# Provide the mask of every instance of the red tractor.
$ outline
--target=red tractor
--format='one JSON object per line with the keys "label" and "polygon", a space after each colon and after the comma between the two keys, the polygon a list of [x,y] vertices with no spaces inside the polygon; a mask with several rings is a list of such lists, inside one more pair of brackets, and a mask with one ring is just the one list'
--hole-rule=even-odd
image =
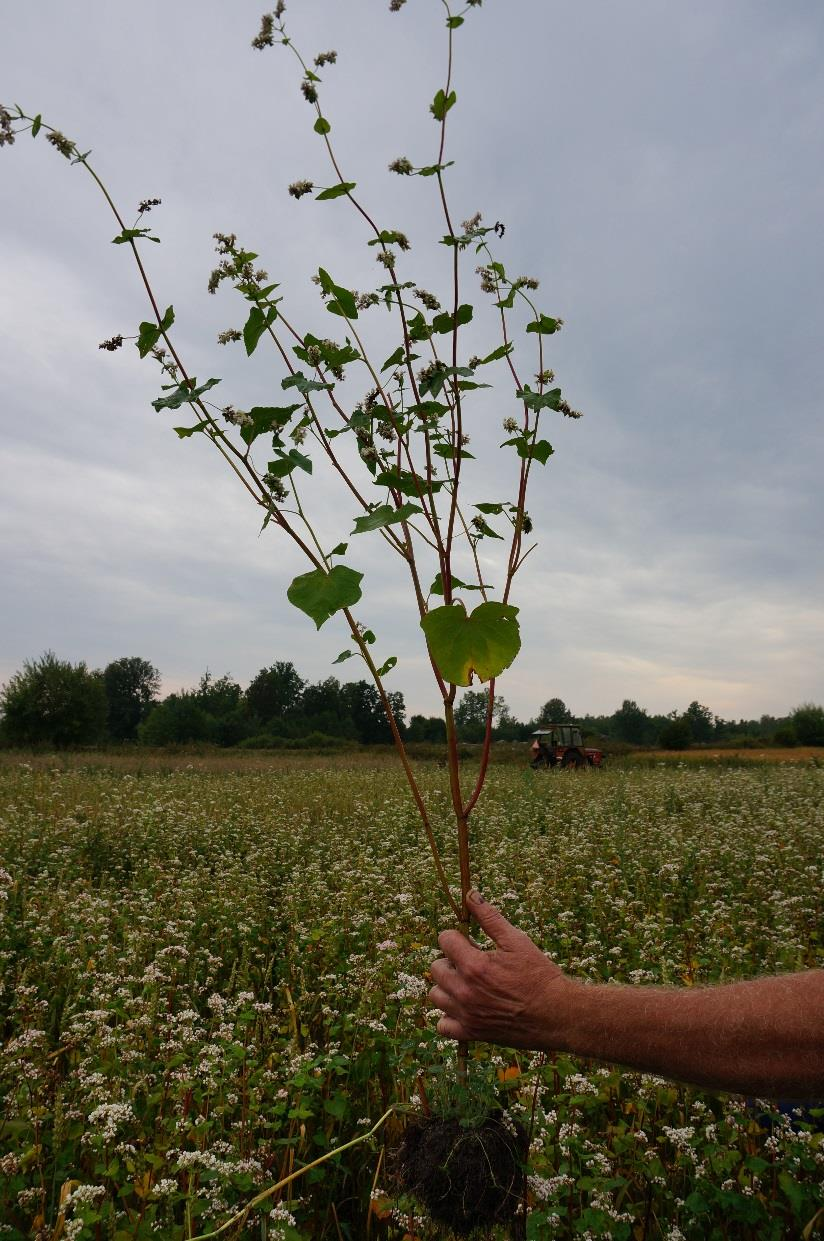
{"label": "red tractor", "polygon": [[532,733],[534,739],[531,749],[533,757],[531,764],[532,769],[561,767],[563,769],[601,768],[605,757],[601,750],[584,746],[580,728],[569,724],[550,724]]}

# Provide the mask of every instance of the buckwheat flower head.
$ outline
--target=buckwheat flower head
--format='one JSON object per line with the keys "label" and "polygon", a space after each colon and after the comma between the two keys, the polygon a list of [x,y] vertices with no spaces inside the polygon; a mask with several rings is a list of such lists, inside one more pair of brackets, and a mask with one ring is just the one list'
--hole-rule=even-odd
{"label": "buckwheat flower head", "polygon": [[251,46],[261,51],[264,47],[273,46],[274,38],[274,15],[266,13],[262,16],[260,30],[258,34],[252,41]]}
{"label": "buckwheat flower head", "polygon": [[149,199],[141,200],[138,209],[138,213],[142,215],[152,210],[152,208],[161,204],[162,200],[158,198],[153,198]]}
{"label": "buckwheat flower head", "polygon": [[15,140],[15,134],[12,128],[12,115],[4,108],[0,107],[0,146],[13,144]]}
{"label": "buckwheat flower head", "polygon": [[546,369],[535,374],[535,378],[539,384],[549,384],[555,379],[555,372],[551,369]]}
{"label": "buckwheat flower head", "polygon": [[318,97],[315,85],[307,78],[302,80],[300,89],[304,97],[308,102],[315,103]]}
{"label": "buckwheat flower head", "polygon": [[318,54],[315,58],[314,63],[316,67],[322,67],[327,64],[335,64],[337,60],[337,52],[332,50]]}
{"label": "buckwheat flower head", "polygon": [[294,198],[299,199],[307,194],[311,193],[314,187],[312,182],[307,180],[300,180],[291,184],[288,188],[288,193]]}
{"label": "buckwheat flower head", "polygon": [[238,341],[242,338],[242,333],[236,329],[227,329],[227,330],[220,332],[217,337],[217,342],[222,345],[225,345],[231,342]]}
{"label": "buckwheat flower head", "polygon": [[403,6],[406,0],[390,0],[389,9],[390,12],[398,12]]}
{"label": "buckwheat flower head", "polygon": [[100,349],[110,351],[114,351],[120,348],[123,343],[123,339],[122,335],[116,335],[100,343],[98,347]]}
{"label": "buckwheat flower head", "polygon": [[495,273],[491,268],[484,266],[477,266],[476,273],[480,276],[481,286],[481,290],[486,293],[497,293],[498,290]]}
{"label": "buckwheat flower head", "polygon": [[518,430],[518,422],[512,417],[506,417],[503,422],[503,430],[511,434]]}
{"label": "buckwheat flower head", "polygon": [[379,303],[381,299],[378,293],[373,292],[357,294],[356,303],[359,310],[365,310]]}
{"label": "buckwheat flower head", "polygon": [[462,222],[461,226],[465,234],[471,234],[477,232],[482,223],[482,215],[480,211],[472,217]]}
{"label": "buckwheat flower head", "polygon": [[384,250],[378,252],[375,257],[377,262],[383,264],[386,268],[391,270],[395,267],[396,257],[391,250]]}
{"label": "buckwheat flower head", "polygon": [[410,175],[413,171],[414,167],[411,162],[407,157],[402,156],[395,159],[388,165],[389,170],[401,175]]}
{"label": "buckwheat flower head", "polygon": [[436,297],[427,291],[421,288],[414,288],[413,295],[428,309],[434,311],[440,309],[440,302]]}
{"label": "buckwheat flower head", "polygon": [[47,141],[53,145],[64,157],[70,159],[75,153],[75,144],[58,130],[53,130],[47,134]]}
{"label": "buckwheat flower head", "polygon": [[281,479],[268,473],[263,478],[264,483],[273,498],[276,502],[281,502],[285,501],[289,494],[287,489]]}

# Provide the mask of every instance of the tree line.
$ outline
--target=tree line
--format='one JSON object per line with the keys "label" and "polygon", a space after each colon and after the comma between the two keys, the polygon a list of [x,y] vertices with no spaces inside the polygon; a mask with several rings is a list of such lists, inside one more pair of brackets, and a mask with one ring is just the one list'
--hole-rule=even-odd
{"label": "tree line", "polygon": [[[216,678],[207,669],[196,687],[160,697],[160,673],[148,660],[135,656],[114,660],[101,671],[60,659],[50,651],[24,665],[0,691],[0,742],[6,746],[66,748],[124,742],[161,746],[201,743],[248,748],[315,748],[353,743],[368,745],[392,743],[376,687],[365,680],[341,683],[335,676],[311,683],[302,677],[291,661],[278,661],[260,670],[245,689],[228,674]],[[804,703],[783,717],[763,715],[757,720],[724,720],[695,700],[684,711],[655,716],[627,698],[613,714],[575,717],[561,698],[549,698],[529,721],[517,720],[502,697],[496,697],[492,735],[496,741],[527,741],[534,730],[552,723],[578,723],[586,737],[599,742],[683,749],[691,745],[723,742],[744,745],[824,745],[824,707]],[[460,740],[471,743],[483,740],[488,700],[483,690],[467,690],[456,705],[455,718]],[[407,723],[403,693],[389,694],[401,732],[411,742],[445,742],[443,717],[413,714]]]}

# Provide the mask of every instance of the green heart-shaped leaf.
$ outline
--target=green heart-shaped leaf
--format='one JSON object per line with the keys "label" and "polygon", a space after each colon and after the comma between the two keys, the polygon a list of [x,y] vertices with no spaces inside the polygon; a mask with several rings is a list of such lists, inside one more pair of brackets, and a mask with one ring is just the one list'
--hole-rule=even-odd
{"label": "green heart-shaped leaf", "polygon": [[444,678],[451,683],[464,686],[470,685],[474,674],[483,682],[495,677],[512,663],[520,648],[521,642],[517,617],[518,607],[496,602],[481,603],[469,616],[461,602],[437,608],[427,613],[420,622],[426,636],[431,655]]}
{"label": "green heart-shaped leaf", "polygon": [[358,602],[361,597],[360,583],[364,575],[343,565],[337,565],[327,573],[322,568],[297,576],[288,588],[287,597],[291,603],[314,620],[318,629],[335,613]]}

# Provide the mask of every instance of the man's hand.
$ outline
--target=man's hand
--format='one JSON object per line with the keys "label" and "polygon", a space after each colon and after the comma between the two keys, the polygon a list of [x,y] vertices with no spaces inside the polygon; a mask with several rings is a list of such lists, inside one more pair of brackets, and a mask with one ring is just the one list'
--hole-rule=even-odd
{"label": "man's hand", "polygon": [[459,1040],[480,1040],[516,1047],[567,1050],[566,1030],[571,1002],[581,986],[570,979],[526,935],[511,924],[476,891],[469,896],[470,912],[497,947],[485,952],[457,930],[443,931],[438,942],[445,956],[432,963],[431,974],[435,984],[429,995],[430,1001],[444,1012],[437,1025],[439,1034]]}

